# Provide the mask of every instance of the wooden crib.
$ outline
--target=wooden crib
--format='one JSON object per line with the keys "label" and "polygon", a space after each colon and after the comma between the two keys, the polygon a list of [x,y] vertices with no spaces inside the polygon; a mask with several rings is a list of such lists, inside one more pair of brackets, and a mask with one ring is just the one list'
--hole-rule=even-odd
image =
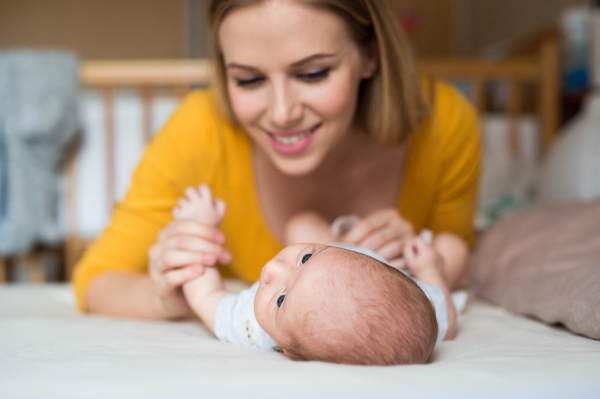
{"label": "wooden crib", "polygon": [[[532,108],[531,99],[525,104],[525,88],[535,88],[533,110],[540,122],[542,137],[542,153],[547,150],[556,136],[560,119],[559,110],[559,47],[556,35],[547,35],[537,40],[528,53],[499,62],[490,62],[472,58],[461,58],[423,59],[418,61],[418,70],[421,75],[437,79],[459,79],[468,81],[476,108],[482,114],[488,112],[485,91],[487,82],[500,80],[507,83],[509,94],[506,109],[510,119],[510,148],[514,151],[519,151],[518,144],[519,127],[517,121],[526,108]],[[86,88],[97,88],[101,89],[104,106],[106,161],[106,196],[105,201],[110,208],[115,201],[115,117],[114,110],[115,92],[118,88],[133,87],[138,88],[142,101],[142,122],[144,139],[148,141],[152,135],[151,121],[152,117],[151,103],[154,96],[168,92],[182,98],[190,89],[211,85],[211,68],[209,60],[137,60],[133,61],[86,61],[81,65],[81,85]],[[77,155],[69,158],[66,167],[66,223],[67,233],[64,247],[65,275],[68,280],[75,264],[91,241],[81,237],[77,230],[77,185],[76,172]],[[5,280],[6,261],[0,258],[0,282]],[[33,273],[32,280],[43,281],[43,272]]]}

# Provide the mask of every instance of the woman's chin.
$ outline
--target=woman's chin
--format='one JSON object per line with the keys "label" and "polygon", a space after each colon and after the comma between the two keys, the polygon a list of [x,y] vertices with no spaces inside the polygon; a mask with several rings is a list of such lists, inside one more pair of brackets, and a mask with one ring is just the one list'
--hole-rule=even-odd
{"label": "woman's chin", "polygon": [[293,176],[302,176],[307,175],[317,169],[320,163],[313,157],[299,157],[296,159],[286,159],[279,157],[273,161],[278,170],[282,173],[286,175]]}

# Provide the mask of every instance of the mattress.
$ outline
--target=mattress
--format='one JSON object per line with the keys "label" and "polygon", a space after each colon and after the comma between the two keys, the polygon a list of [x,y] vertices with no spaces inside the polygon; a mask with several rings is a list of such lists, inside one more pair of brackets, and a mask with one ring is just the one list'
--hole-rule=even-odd
{"label": "mattress", "polygon": [[[464,397],[557,397],[600,398],[600,342],[573,334],[561,327],[546,325],[536,320],[514,314],[471,296],[460,319],[456,339],[438,344],[429,364],[390,367],[336,365],[319,362],[298,362],[289,360],[280,353],[235,346],[215,340],[198,320],[169,321],[141,321],[81,314],[76,310],[74,297],[69,284],[56,285],[0,285],[0,398],[196,398],[200,397],[271,398],[320,397],[361,398],[414,397],[419,398]],[[230,282],[230,288],[239,289],[241,284]]]}

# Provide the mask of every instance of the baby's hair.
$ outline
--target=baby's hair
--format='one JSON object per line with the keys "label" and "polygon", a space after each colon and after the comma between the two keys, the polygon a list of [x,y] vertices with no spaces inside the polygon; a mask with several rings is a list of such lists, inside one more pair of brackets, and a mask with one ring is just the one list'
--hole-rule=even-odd
{"label": "baby's hair", "polygon": [[321,294],[311,300],[301,317],[304,322],[298,334],[291,339],[291,344],[284,348],[287,355],[294,360],[317,360],[338,363],[368,365],[389,365],[425,363],[433,351],[438,333],[435,311],[432,304],[416,283],[399,271],[366,255],[357,254],[356,261],[340,261],[334,268],[335,272],[329,273],[318,282]]}

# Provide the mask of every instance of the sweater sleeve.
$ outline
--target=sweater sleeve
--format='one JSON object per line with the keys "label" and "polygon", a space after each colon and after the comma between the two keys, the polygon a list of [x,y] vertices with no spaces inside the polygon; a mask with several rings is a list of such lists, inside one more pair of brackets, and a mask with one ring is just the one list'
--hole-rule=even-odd
{"label": "sweater sleeve", "polygon": [[430,228],[436,232],[447,231],[452,232],[462,237],[472,246],[474,242],[474,229],[473,224],[477,198],[481,151],[478,121],[476,113],[472,105],[453,87],[446,85],[438,85],[439,95],[439,104],[436,104],[435,121],[436,129],[439,133],[436,154],[439,163],[430,216]]}
{"label": "sweater sleeve", "polygon": [[171,211],[187,186],[198,181],[208,181],[213,170],[214,159],[219,153],[217,142],[213,137],[214,122],[205,93],[196,92],[188,96],[162,129],[147,147],[141,161],[134,172],[129,190],[124,200],[115,206],[110,223],[76,266],[73,282],[79,309],[86,311],[85,298],[89,285],[100,274],[113,271],[136,273],[147,273],[148,261],[148,249],[156,240],[158,232],[172,220]]}

